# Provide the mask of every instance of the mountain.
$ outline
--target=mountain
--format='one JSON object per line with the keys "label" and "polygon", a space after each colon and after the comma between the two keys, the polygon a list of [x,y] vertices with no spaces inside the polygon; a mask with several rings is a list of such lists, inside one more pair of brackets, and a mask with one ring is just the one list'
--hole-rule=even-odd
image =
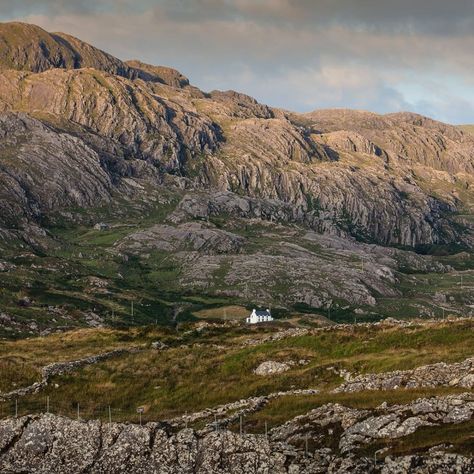
{"label": "mountain", "polygon": [[49,33],[39,27],[29,24],[13,22],[14,23],[2,23],[0,27],[0,43],[1,47],[0,64],[5,68],[28,71],[39,73],[49,69],[58,68],[73,69],[89,67],[98,69],[122,76],[130,76],[129,68],[121,61],[108,54],[73,37],[62,33]]}
{"label": "mountain", "polygon": [[124,62],[70,35],[62,33],[49,33],[35,25],[16,22],[0,24],[0,43],[1,47],[0,64],[3,68],[34,72],[38,73],[57,68],[66,69],[92,68],[111,74],[129,78],[136,78],[163,83],[176,87],[182,87],[189,84],[189,80],[172,68],[148,65],[139,61],[132,61]]}
{"label": "mountain", "polygon": [[[6,288],[1,300],[9,327],[15,331],[36,331],[31,319],[39,319],[43,328],[51,325],[51,316],[43,308],[59,306],[55,324],[62,327],[92,320],[101,322],[113,309],[109,299],[116,298],[115,310],[125,321],[131,295],[152,301],[165,321],[194,316],[197,305],[242,304],[274,304],[284,311],[316,312],[333,308],[333,317],[352,319],[356,313],[372,319],[398,312],[407,297],[413,306],[403,308],[407,315],[440,312],[439,298],[455,311],[463,311],[474,295],[457,292],[458,271],[470,268],[473,233],[474,136],[460,128],[411,113],[380,115],[364,111],[322,110],[300,114],[269,107],[244,94],[232,91],[202,92],[177,70],[133,60],[124,62],[64,33],[49,33],[36,26],[19,23],[0,24],[1,57],[0,84],[0,192],[1,199],[0,232]],[[143,322],[153,318],[151,310],[141,309]],[[90,284],[92,278],[101,278],[102,289]],[[414,279],[420,283],[420,292],[413,292]],[[205,295],[205,302],[194,299],[197,295]],[[431,282],[421,275],[432,272]]]}

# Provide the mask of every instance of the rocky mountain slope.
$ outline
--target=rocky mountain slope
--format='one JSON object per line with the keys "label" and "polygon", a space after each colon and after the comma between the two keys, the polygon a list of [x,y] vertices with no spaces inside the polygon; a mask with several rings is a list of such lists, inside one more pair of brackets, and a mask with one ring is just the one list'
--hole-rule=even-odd
{"label": "rocky mountain slope", "polygon": [[[100,136],[100,143],[95,143],[96,151],[114,161],[120,160],[123,168],[132,161],[141,160],[163,172],[180,173],[196,185],[204,185],[291,204],[313,228],[361,236],[386,244],[418,245],[470,239],[449,216],[470,205],[467,199],[472,184],[474,137],[457,129],[413,114],[396,114],[380,117],[375,114],[346,111],[320,111],[300,116],[270,109],[241,94],[215,92],[207,95],[189,86],[188,80],[175,71],[133,61],[126,64],[74,38],[61,34],[51,35],[32,25],[3,24],[0,35],[6,45],[0,89],[1,110],[25,112],[76,134]],[[380,198],[375,203],[369,194],[375,185]]]}
{"label": "rocky mountain slope", "polygon": [[38,72],[53,68],[73,68],[90,67],[100,69],[114,74],[125,75],[129,74],[128,68],[119,60],[71,36],[61,33],[51,34],[34,25],[22,23],[5,23],[1,25],[0,40],[2,46],[1,63],[4,68]]}
{"label": "rocky mountain slope", "polygon": [[138,61],[130,61],[126,63],[70,35],[62,33],[50,33],[32,24],[12,22],[2,24],[0,30],[0,38],[1,50],[0,63],[3,68],[29,71],[37,73],[56,68],[71,69],[92,68],[112,74],[130,78],[141,78],[182,88],[190,82],[176,70],[162,66],[151,66]]}
{"label": "rocky mountain slope", "polygon": [[[94,260],[87,264],[90,272],[98,253],[115,268],[106,278],[120,279],[131,273],[117,268],[137,259],[150,275],[166,272],[162,253],[167,251],[179,278],[158,282],[171,292],[202,292],[265,304],[266,301],[319,308],[333,304],[374,306],[380,298],[399,297],[400,270],[450,272],[452,264],[415,255],[412,251],[453,253],[472,249],[473,234],[472,221],[474,166],[474,136],[460,129],[409,113],[379,115],[366,112],[331,110],[297,114],[265,106],[247,95],[231,91],[201,92],[177,71],[166,67],[146,65],[137,60],[124,62],[66,34],[47,32],[34,25],[7,23],[0,25],[0,132],[3,138],[0,144],[0,245],[4,248],[22,248],[36,255],[67,259],[51,264],[55,268],[73,265],[82,275],[86,262],[73,262],[73,254]],[[88,251],[75,238],[101,220],[105,220],[106,240],[97,233],[98,248]],[[41,281],[28,269],[29,276],[12,277],[11,294]],[[5,252],[4,268],[16,269]],[[347,260],[341,267],[341,244]],[[360,264],[363,259],[371,263],[364,271]],[[281,283],[290,280],[298,283],[290,287]],[[11,306],[14,296],[5,297]]]}

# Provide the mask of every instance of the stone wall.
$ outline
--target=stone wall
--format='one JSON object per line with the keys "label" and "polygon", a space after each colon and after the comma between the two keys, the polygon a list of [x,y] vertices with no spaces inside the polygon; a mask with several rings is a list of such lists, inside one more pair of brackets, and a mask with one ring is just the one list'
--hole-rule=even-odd
{"label": "stone wall", "polygon": [[87,365],[93,364],[130,352],[136,351],[136,349],[118,349],[108,352],[72,361],[52,363],[42,368],[41,373],[41,381],[36,382],[29,386],[21,388],[15,390],[4,394],[0,394],[0,401],[5,401],[21,397],[31,393],[35,393],[46,386],[50,378],[56,376],[71,372]]}

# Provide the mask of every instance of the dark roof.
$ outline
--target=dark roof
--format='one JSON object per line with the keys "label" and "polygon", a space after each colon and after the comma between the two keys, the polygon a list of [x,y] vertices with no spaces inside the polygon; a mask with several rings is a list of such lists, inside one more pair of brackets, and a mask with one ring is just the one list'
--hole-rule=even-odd
{"label": "dark roof", "polygon": [[256,315],[259,316],[266,316],[271,314],[270,311],[264,310],[266,311],[256,311]]}

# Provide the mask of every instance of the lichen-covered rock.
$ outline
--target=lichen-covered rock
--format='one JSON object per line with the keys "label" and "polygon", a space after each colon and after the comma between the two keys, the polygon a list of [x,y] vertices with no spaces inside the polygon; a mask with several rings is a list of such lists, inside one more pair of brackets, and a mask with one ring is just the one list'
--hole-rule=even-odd
{"label": "lichen-covered rock", "polygon": [[354,392],[366,390],[391,390],[401,388],[411,388],[428,387],[447,386],[469,388],[474,388],[474,358],[469,358],[461,362],[449,364],[443,362],[422,366],[412,370],[388,372],[377,374],[365,374],[354,377],[344,383],[335,389],[334,392]]}
{"label": "lichen-covered rock", "polygon": [[282,362],[272,361],[265,361],[260,364],[254,371],[255,375],[265,376],[278,374],[286,371],[290,369],[290,365],[286,363]]}
{"label": "lichen-covered rock", "polygon": [[[301,425],[301,417],[296,418],[293,426],[300,426],[300,440],[309,435],[312,447],[307,451],[301,443],[296,446],[291,443],[298,442],[295,431],[290,435],[289,442],[277,440],[277,432],[281,435],[285,431],[273,431],[268,438],[263,435],[240,435],[229,431],[197,432],[186,428],[176,432],[164,423],[148,423],[143,426],[127,424],[76,421],[52,415],[40,415],[0,421],[0,471],[12,474],[30,472],[45,474],[105,473],[130,474],[183,474],[187,473],[204,474],[306,474],[329,473],[336,474],[381,472],[387,474],[398,474],[466,473],[473,472],[474,462],[473,458],[438,451],[429,454],[378,458],[376,471],[373,459],[349,454],[342,454],[330,447],[317,447],[316,425],[312,426]],[[336,406],[326,415],[326,424],[320,424],[319,428],[327,431],[326,439],[334,437],[335,423],[347,420],[343,424],[355,422],[349,409],[344,416],[342,409]],[[323,423],[324,417],[322,410],[318,416]],[[361,411],[355,418],[365,415]]]}
{"label": "lichen-covered rock", "polygon": [[348,452],[353,450],[359,445],[373,442],[374,440],[387,438],[391,439],[403,437],[411,434],[421,427],[469,421],[474,415],[474,395],[470,393],[465,394],[419,399],[406,405],[396,405],[386,408],[382,407],[369,417],[365,417],[348,428],[341,437],[339,445],[342,452]]}
{"label": "lichen-covered rock", "polygon": [[394,458],[388,457],[385,459],[384,464],[381,468],[381,474],[439,474],[452,473],[461,474],[474,473],[474,458],[453,454],[444,453],[431,456],[423,455],[414,455]]}

